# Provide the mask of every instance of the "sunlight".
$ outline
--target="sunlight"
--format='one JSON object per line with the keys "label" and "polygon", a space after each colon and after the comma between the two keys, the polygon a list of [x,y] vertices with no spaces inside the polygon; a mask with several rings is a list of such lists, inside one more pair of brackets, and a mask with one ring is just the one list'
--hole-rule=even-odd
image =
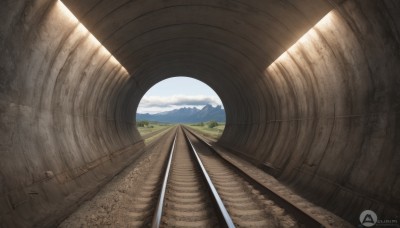
{"label": "sunlight", "polygon": [[222,134],[225,128],[226,116],[221,100],[215,91],[206,84],[193,78],[187,77],[172,77],[159,82],[151,87],[142,98],[138,106],[136,113],[136,127],[141,135],[145,140],[145,144],[154,139],[153,135],[177,124],[183,124],[199,133],[211,138],[218,139]]}
{"label": "sunlight", "polygon": [[86,27],[81,23],[79,21],[71,11],[67,8],[65,4],[60,1],[62,0],[58,0],[56,4],[56,9],[61,13],[66,16],[66,20],[68,20],[72,23],[77,24],[75,23],[79,23],[78,28],[77,26],[77,31],[82,34],[86,34],[90,35],[88,37],[91,43],[96,46],[101,46],[100,50],[99,50],[101,54],[105,55],[110,56],[110,61],[114,64],[121,66],[121,67],[126,74],[127,75],[129,75],[127,71],[113,55],[102,45],[94,35],[90,33]]}
{"label": "sunlight", "polygon": [[212,88],[200,81],[189,77],[171,77],[173,78],[166,79],[156,84],[148,90],[141,100],[137,112],[140,113],[148,113],[153,114],[159,112],[171,111],[171,110],[185,107],[190,108],[196,108],[201,109],[206,105],[217,106],[219,105],[223,107],[222,102],[219,97]]}
{"label": "sunlight", "polygon": [[184,124],[209,137],[217,139],[221,136],[224,129],[226,120],[225,111],[221,100],[214,90],[204,83],[198,80],[188,77],[172,77],[159,82],[150,88],[142,98],[138,106],[136,116],[136,123],[139,133],[144,137],[146,142],[148,136],[167,128],[176,124]]}
{"label": "sunlight", "polygon": [[290,53],[294,53],[295,52],[300,48],[307,48],[307,46],[312,45],[312,38],[316,36],[317,36],[317,30],[322,30],[322,29],[331,27],[335,20],[336,16],[336,12],[337,11],[333,10],[326,15],[312,28],[308,31],[294,44],[286,51],[273,62],[268,68],[270,68],[275,64],[278,62],[283,62],[287,61],[290,55]]}

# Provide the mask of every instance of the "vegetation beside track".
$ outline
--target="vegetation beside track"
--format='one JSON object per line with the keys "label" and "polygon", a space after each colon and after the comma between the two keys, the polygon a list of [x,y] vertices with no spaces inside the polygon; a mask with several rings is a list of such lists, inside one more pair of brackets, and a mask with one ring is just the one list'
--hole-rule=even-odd
{"label": "vegetation beside track", "polygon": [[220,138],[223,132],[225,127],[225,123],[218,123],[218,126],[215,126],[211,128],[209,126],[207,123],[202,124],[185,124],[185,126],[186,126],[198,133],[204,135],[204,136],[209,138],[216,139],[216,140]]}
{"label": "vegetation beside track", "polygon": [[137,127],[138,130],[141,135],[141,136],[145,138],[148,134],[156,132],[170,127],[174,125],[171,124],[155,122],[148,122],[148,124],[146,125],[138,124]]}
{"label": "vegetation beside track", "polygon": [[[140,121],[137,125],[137,129],[146,142],[150,141],[157,137],[158,133],[162,132],[168,128],[174,126],[175,124],[164,123],[156,122]],[[206,123],[187,124],[183,124],[192,129],[196,132],[206,137],[216,140],[220,138],[223,132],[225,127],[225,123],[218,123],[204,122]]]}
{"label": "vegetation beside track", "polygon": [[[173,124],[163,123],[155,122],[139,121],[141,122],[137,123],[137,128],[143,139],[144,139],[145,143],[150,143],[148,142],[152,141],[162,134],[159,133],[165,132],[164,131],[173,126],[175,125]],[[142,123],[146,122],[145,123],[145,124]]]}

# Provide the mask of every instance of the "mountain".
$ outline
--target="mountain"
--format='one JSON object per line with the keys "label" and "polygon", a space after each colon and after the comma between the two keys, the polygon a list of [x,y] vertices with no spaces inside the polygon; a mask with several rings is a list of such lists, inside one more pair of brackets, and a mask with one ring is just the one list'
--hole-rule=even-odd
{"label": "mountain", "polygon": [[142,120],[162,122],[175,123],[191,123],[206,122],[212,120],[219,122],[225,122],[225,112],[223,108],[219,105],[215,107],[209,104],[208,104],[201,109],[193,108],[186,108],[186,107],[169,111],[153,114],[148,113],[144,114],[137,113],[136,118],[137,121],[142,121]]}

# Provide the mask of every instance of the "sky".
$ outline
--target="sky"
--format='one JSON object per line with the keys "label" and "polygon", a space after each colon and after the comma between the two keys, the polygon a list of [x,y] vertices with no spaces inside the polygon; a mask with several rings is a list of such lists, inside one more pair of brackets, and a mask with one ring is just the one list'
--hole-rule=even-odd
{"label": "sky", "polygon": [[151,87],[143,97],[138,106],[137,113],[148,113],[152,114],[184,107],[194,107],[201,108],[208,104],[215,106],[223,104],[217,94],[206,84],[198,80],[192,78],[179,76],[181,77],[175,77],[164,80]]}

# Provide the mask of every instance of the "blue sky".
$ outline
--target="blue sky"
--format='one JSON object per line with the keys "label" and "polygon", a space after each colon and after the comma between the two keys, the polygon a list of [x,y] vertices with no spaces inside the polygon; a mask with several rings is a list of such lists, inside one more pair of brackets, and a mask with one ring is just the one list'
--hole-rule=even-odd
{"label": "blue sky", "polygon": [[137,112],[140,113],[151,113],[151,114],[175,109],[185,107],[194,107],[201,108],[208,104],[215,106],[223,104],[217,94],[206,84],[198,80],[187,77],[174,77],[161,81],[148,90],[146,94],[143,97],[139,105]]}

